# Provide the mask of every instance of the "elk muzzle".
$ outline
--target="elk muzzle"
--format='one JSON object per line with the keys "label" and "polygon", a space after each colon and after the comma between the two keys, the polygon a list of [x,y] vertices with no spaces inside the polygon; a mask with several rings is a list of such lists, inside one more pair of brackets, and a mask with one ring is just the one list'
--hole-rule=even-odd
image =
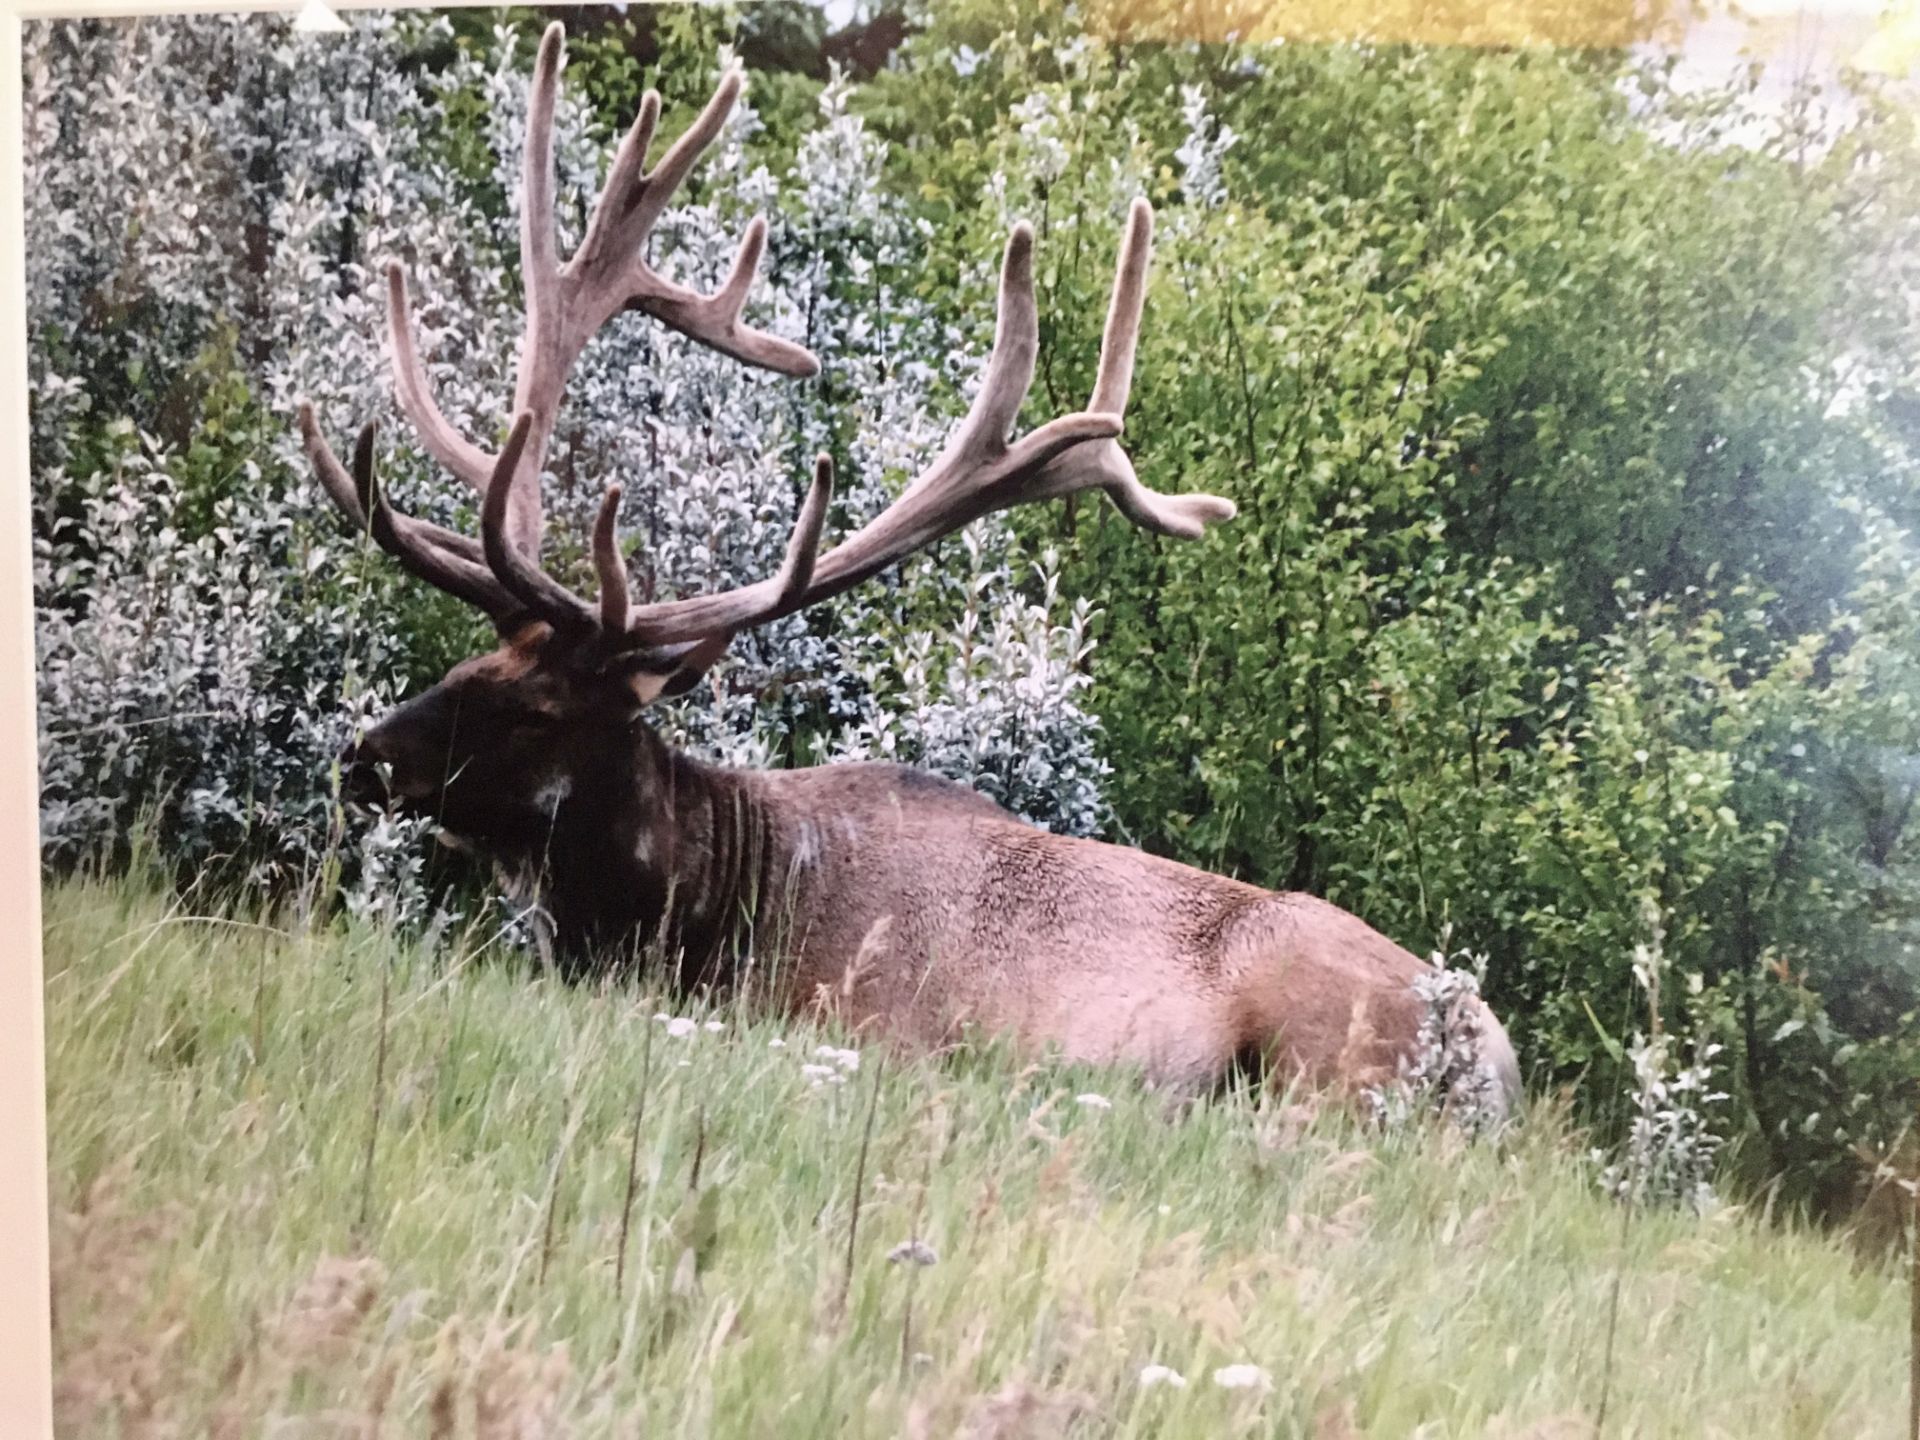
{"label": "elk muzzle", "polygon": [[421,801],[430,799],[441,787],[441,778],[448,772],[451,726],[446,721],[448,708],[439,694],[431,692],[397,708],[340,753],[341,793],[347,801],[380,807],[395,801]]}
{"label": "elk muzzle", "polygon": [[347,745],[338,756],[341,798],[351,803],[379,807],[393,799],[395,793],[391,784],[391,762],[383,757],[370,737]]}

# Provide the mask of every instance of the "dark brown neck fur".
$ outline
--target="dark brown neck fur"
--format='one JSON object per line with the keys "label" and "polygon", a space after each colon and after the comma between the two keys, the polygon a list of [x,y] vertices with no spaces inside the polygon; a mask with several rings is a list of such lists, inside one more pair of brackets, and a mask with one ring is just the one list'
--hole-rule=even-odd
{"label": "dark brown neck fur", "polygon": [[665,744],[646,725],[637,723],[580,772],[596,777],[591,785],[577,785],[558,802],[549,826],[497,848],[507,866],[535,875],[541,903],[552,919],[562,968],[575,975],[662,961],[675,967],[682,986],[728,985],[736,962],[763,932],[762,916],[777,914],[781,847],[773,815],[752,774],[705,764]]}
{"label": "dark brown neck fur", "polygon": [[783,898],[779,886],[787,848],[775,815],[753,773],[711,766],[655,740],[663,756],[663,800],[651,807],[656,819],[654,864],[670,889],[663,932],[669,956],[677,954],[683,984],[732,984],[736,962],[758,942],[773,943],[769,928],[777,919]]}

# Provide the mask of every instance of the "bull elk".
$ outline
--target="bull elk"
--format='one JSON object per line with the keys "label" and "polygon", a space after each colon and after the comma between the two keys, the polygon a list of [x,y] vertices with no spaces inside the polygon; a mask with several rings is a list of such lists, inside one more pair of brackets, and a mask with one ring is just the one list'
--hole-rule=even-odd
{"label": "bull elk", "polygon": [[[505,877],[538,894],[559,953],[576,961],[643,944],[677,956],[682,983],[739,983],[742,958],[778,956],[768,982],[777,1004],[794,1011],[832,994],[851,1020],[911,1046],[940,1047],[970,1025],[1082,1061],[1132,1063],[1175,1090],[1204,1090],[1251,1060],[1319,1085],[1356,1086],[1389,1074],[1412,1051],[1426,1007],[1412,983],[1431,967],[1350,914],[1310,895],[1269,892],[1127,848],[1045,833],[958,784],[890,764],[846,763],[768,773],[719,768],[668,747],[644,720],[649,704],[693,687],[739,632],[828,599],[987,513],[1099,487],[1136,526],[1186,539],[1235,514],[1227,499],[1146,489],[1119,443],[1145,295],[1152,212],[1137,199],[1127,220],[1089,408],[1009,438],[1033,375],[1038,342],[1030,228],[1016,225],[1004,250],[995,338],[977,398],[942,453],[876,519],[818,555],[833,482],[830,460],[819,458],[778,573],[738,589],[636,605],[615,530],[620,489],[608,486],[591,537],[598,601],[590,604],[541,569],[541,467],[568,371],[592,335],[619,311],[636,310],[744,364],[804,379],[819,369],[807,349],[742,323],[742,309],[766,240],[763,220],[748,225],[728,279],[710,296],[670,283],[639,257],[651,230],[697,158],[717,135],[744,82],[732,67],[692,127],[646,169],[660,99],[646,95],[571,258],[557,255],[551,130],[564,36],[556,23],[541,42],[528,101],[520,240],[526,316],[510,432],[497,456],[464,439],[438,410],[413,343],[404,272],[388,267],[389,321],[398,402],[431,455],[480,494],[479,541],[394,510],[375,481],[371,425],[361,432],[348,473],[303,404],[299,424],[319,480],[342,512],[411,573],[485,612],[503,641],[384,718],[341,756],[344,793],[433,817],[450,840],[493,858]],[[1485,1078],[1504,1106],[1518,1091],[1512,1051],[1496,1018],[1472,1000]]]}

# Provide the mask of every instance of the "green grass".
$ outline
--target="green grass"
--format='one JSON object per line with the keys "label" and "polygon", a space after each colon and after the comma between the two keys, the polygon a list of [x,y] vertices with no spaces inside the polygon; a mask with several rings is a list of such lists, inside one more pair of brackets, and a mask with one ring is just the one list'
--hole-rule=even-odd
{"label": "green grass", "polygon": [[[848,1084],[813,1088],[801,1075],[817,1044],[847,1037],[729,1010],[709,1013],[628,988],[568,989],[492,955],[419,955],[367,929],[301,935],[187,918],[135,886],[71,882],[49,888],[45,913],[58,1400],[66,1434],[603,1435],[1165,1435],[1444,1436],[1589,1434],[1602,1398],[1609,1298],[1619,1288],[1606,1429],[1617,1436],[1895,1436],[1904,1412],[1906,1299],[1893,1271],[1858,1268],[1840,1240],[1741,1214],[1632,1216],[1595,1193],[1577,1134],[1550,1112],[1495,1145],[1431,1130],[1384,1138],[1282,1098],[1234,1097],[1177,1115],[1128,1078],[983,1054],[918,1061],[868,1047]],[[651,1045],[623,1287],[615,1278],[636,1109]],[[1211,1371],[1245,1361],[1271,1374],[1270,1393],[1223,1390]],[[886,1258],[908,1236],[925,1237],[939,1261],[921,1270]],[[661,1009],[725,1026],[675,1039],[652,1016]],[[1141,1389],[1146,1363],[1173,1366],[1189,1387]],[[1110,1111],[1076,1104],[1086,1090],[1109,1097]]]}

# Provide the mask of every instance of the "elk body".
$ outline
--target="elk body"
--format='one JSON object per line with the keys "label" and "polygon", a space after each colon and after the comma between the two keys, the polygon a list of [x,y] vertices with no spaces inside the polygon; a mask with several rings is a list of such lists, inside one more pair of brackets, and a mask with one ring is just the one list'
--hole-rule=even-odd
{"label": "elk body", "polygon": [[[579,248],[563,264],[553,232],[552,117],[564,42],[556,24],[540,46],[529,102],[521,241],[527,315],[510,436],[495,455],[462,438],[438,411],[414,348],[403,273],[389,267],[389,315],[398,400],[429,451],[480,496],[480,540],[393,511],[375,481],[372,428],[362,430],[349,473],[302,406],[303,439],[323,486],[345,514],[411,572],[485,611],[503,640],[382,720],[342,757],[347,795],[432,816],[455,843],[485,854],[550,917],[557,952],[573,967],[646,948],[673,957],[686,985],[755,983],[789,1010],[829,1000],[852,1022],[912,1045],[939,1047],[974,1027],[1081,1060],[1137,1064],[1165,1085],[1202,1090],[1249,1060],[1324,1086],[1377,1084],[1412,1054],[1427,1006],[1414,983],[1433,968],[1351,915],[1310,895],[1273,893],[1126,848],[1058,836],[1027,825],[967,788],[902,767],[858,762],[770,773],[715,768],[666,745],[644,720],[649,704],[692,687],[741,631],[832,597],[986,513],[1100,487],[1132,523],[1184,539],[1235,513],[1228,500],[1147,490],[1119,444],[1145,290],[1152,215],[1143,200],[1129,214],[1090,406],[1010,441],[1038,351],[1030,230],[1016,226],[1004,254],[994,346],[975,403],[942,454],[874,521],[820,554],[833,468],[820,457],[778,574],[726,592],[635,606],[617,536],[618,487],[608,487],[592,537],[600,596],[591,605],[541,570],[540,467],[569,367],[599,327],[621,310],[636,309],[743,363],[803,378],[819,369],[810,352],[741,322],[766,231],[755,219],[723,288],[705,297],[663,279],[639,258],[653,224],[734,103],[742,82],[734,69],[688,132],[646,169],[659,100],[650,92],[616,156]],[[1496,1107],[1518,1094],[1513,1055],[1498,1021],[1474,998],[1467,1019]]]}

